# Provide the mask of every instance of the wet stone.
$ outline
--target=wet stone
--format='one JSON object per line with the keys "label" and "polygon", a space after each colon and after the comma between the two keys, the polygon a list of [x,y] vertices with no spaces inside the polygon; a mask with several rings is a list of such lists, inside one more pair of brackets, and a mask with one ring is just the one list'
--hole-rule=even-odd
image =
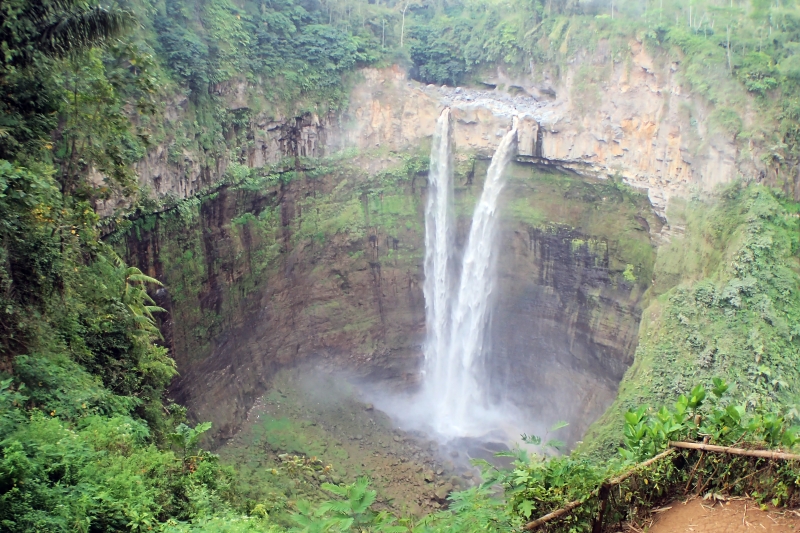
{"label": "wet stone", "polygon": [[439,500],[446,500],[449,493],[453,491],[453,484],[447,483],[438,488],[435,492],[435,497]]}

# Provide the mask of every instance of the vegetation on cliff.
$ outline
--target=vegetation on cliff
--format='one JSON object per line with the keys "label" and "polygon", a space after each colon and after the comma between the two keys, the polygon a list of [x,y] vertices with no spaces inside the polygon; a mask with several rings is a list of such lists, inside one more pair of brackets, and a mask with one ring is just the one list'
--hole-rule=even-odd
{"label": "vegetation on cliff", "polygon": [[[796,7],[755,5],[751,10],[696,5],[685,28],[682,3],[639,14],[623,3],[624,17],[606,18],[599,8],[533,2],[512,20],[499,4],[325,3],[143,0],[105,8],[90,0],[8,0],[0,8],[0,244],[0,524],[5,531],[280,531],[292,526],[271,520],[265,504],[250,498],[232,470],[199,446],[209,424],[186,425],[184,408],[165,399],[164,389],[177,371],[157,328],[159,281],[126,264],[101,237],[105,228],[94,209],[113,194],[137,206],[139,192],[132,166],[154,142],[167,140],[175,160],[190,145],[214,158],[248,142],[243,128],[256,108],[227,108],[220,93],[242,79],[246,89],[258,84],[263,105],[277,111],[333,110],[344,102],[347,72],[392,56],[387,50],[408,46],[420,80],[456,82],[492,63],[518,64],[527,57],[555,63],[603,38],[614,44],[611,61],[637,31],[653,46],[681,49],[688,82],[717,106],[718,122],[729,134],[774,146],[767,162],[775,172],[796,171]],[[662,450],[668,440],[711,435],[716,442],[791,447],[797,444],[798,347],[797,205],[766,188],[734,186],[713,206],[696,199],[669,216],[686,220],[686,237],[664,247],[655,264],[625,270],[630,278],[654,271],[653,304],[647,311],[638,355],[616,404],[593,437],[595,456],[610,455],[620,442],[623,450],[608,463],[578,453],[558,458],[520,454],[512,473],[486,471],[486,483],[451,497],[451,508],[413,524],[414,531],[500,531],[575,499],[590,499],[604,478]],[[237,212],[232,228],[268,240],[263,257],[249,258],[252,276],[242,284],[243,297],[260,274],[273,267],[280,237],[318,243],[343,235],[368,237],[365,217],[392,233],[419,231],[413,216],[418,206],[404,191],[424,168],[424,158],[407,156],[357,192],[345,177],[297,202],[308,213],[294,233],[280,235],[274,206]],[[736,460],[701,463],[687,454],[626,485],[628,501],[613,510],[623,516],[633,502],[652,503],[703,473],[702,490],[719,488],[782,504],[793,502],[798,475],[792,467]],[[322,485],[314,503],[295,502],[291,512],[300,531],[406,531],[412,524],[371,508],[376,495],[362,478],[352,483]],[[248,189],[278,189],[295,171],[259,172],[232,165],[229,189],[245,198]],[[164,131],[161,99],[184,93],[186,112],[179,132]],[[740,116],[746,92],[776,129],[756,129]],[[187,293],[197,287],[191,243],[176,257]],[[311,458],[290,459],[279,475],[293,480],[322,467]],[[695,387],[670,410],[651,411],[641,405],[663,405],[697,382],[711,386],[717,401],[704,403],[705,389]],[[145,214],[134,223],[120,221],[122,229],[151,229],[166,216]],[[174,206],[185,224],[196,214],[201,202],[195,198]],[[564,527],[585,531],[593,507],[589,506]],[[415,251],[393,247],[395,261],[413,260]],[[499,482],[506,490],[506,501],[495,500],[492,487]],[[325,176],[349,169],[335,161]],[[213,334],[215,316],[200,335]]]}
{"label": "vegetation on cliff", "polygon": [[[0,462],[0,522],[4,531],[143,531],[168,518],[186,519],[222,509],[218,495],[230,483],[211,455],[196,450],[196,432],[181,424],[184,410],[163,400],[164,388],[177,371],[165,347],[161,346],[153,314],[159,312],[147,291],[160,283],[126,264],[100,238],[100,222],[92,207],[87,172],[91,167],[108,169],[109,179],[128,186],[129,161],[115,150],[132,128],[107,77],[94,75],[105,70],[98,49],[83,50],[119,35],[130,15],[119,11],[107,11],[89,2],[55,0],[48,2],[7,2],[2,5],[0,82],[9,96],[3,99],[0,172]],[[171,452],[169,443],[183,443],[182,453]],[[71,91],[78,79],[89,86]],[[92,132],[80,129],[99,124]]]}
{"label": "vegetation on cliff", "polygon": [[725,376],[732,384],[731,394],[751,408],[781,410],[792,420],[796,420],[800,379],[797,366],[800,346],[795,325],[800,317],[800,278],[797,261],[798,241],[797,204],[763,187],[733,185],[712,203],[696,198],[685,203],[675,202],[669,214],[676,225],[685,224],[685,234],[677,236],[658,251],[652,289],[654,300],[644,311],[635,361],[623,381],[615,404],[587,435],[592,447],[615,449],[622,413],[643,403],[664,403],[694,383],[706,381],[715,376]]}

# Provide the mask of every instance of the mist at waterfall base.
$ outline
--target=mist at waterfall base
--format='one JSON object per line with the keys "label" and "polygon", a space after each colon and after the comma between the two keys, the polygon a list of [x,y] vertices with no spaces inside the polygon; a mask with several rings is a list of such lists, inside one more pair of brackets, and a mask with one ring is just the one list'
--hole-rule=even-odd
{"label": "mist at waterfall base", "polygon": [[377,407],[390,415],[401,428],[423,431],[444,444],[458,448],[476,448],[476,444],[492,442],[508,445],[521,444],[521,434],[544,434],[543,425],[519,409],[500,392],[489,388],[491,350],[487,333],[496,291],[496,265],[498,254],[498,204],[505,181],[504,172],[516,152],[517,120],[513,119],[512,126],[502,139],[489,166],[481,196],[475,208],[466,245],[460,258],[455,250],[453,206],[453,154],[450,110],[446,108],[438,119],[432,144],[425,219],[425,280],[423,289],[426,308],[426,335],[421,389],[414,394],[368,394]]}

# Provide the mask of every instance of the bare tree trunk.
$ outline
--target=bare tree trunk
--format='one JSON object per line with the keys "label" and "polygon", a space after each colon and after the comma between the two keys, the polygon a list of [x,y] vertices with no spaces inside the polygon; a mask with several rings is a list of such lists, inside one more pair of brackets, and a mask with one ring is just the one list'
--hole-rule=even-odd
{"label": "bare tree trunk", "polygon": [[729,69],[729,71],[732,76],[732,63],[731,59],[730,40],[730,25],[728,25],[727,28],[727,57]]}
{"label": "bare tree trunk", "polygon": [[754,450],[694,442],[690,442],[670,441],[668,444],[670,447],[706,451],[752,457],[757,457],[775,460],[784,460],[795,461],[800,460],[800,455],[770,450]]}
{"label": "bare tree trunk", "polygon": [[400,46],[402,49],[404,45],[404,32],[405,18],[406,10],[407,10],[409,6],[410,0],[407,0],[407,1],[402,11],[401,35]]}

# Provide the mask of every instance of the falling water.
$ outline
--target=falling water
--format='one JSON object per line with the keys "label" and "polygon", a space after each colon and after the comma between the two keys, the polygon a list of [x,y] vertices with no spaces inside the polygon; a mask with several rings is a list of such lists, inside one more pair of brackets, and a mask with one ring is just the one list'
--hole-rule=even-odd
{"label": "falling water", "polygon": [[450,298],[452,290],[452,260],[453,246],[452,223],[452,163],[450,125],[450,110],[446,107],[438,119],[432,145],[428,183],[428,194],[425,218],[425,280],[423,289],[426,306],[426,317],[427,337],[425,346],[426,376],[428,381],[436,379],[444,373],[443,360],[438,354],[446,354],[449,339],[450,309]]}
{"label": "falling water", "polygon": [[[481,355],[487,326],[490,297],[494,288],[496,247],[497,203],[504,184],[504,172],[513,155],[516,145],[517,122],[514,118],[513,127],[503,138],[491,161],[481,197],[475,209],[464,255],[461,276],[457,294],[447,315],[438,314],[447,310],[447,298],[440,298],[439,289],[447,293],[451,252],[440,249],[426,251],[426,305],[428,309],[429,338],[426,347],[426,378],[427,392],[433,408],[434,425],[437,431],[446,436],[464,436],[483,425],[481,419],[489,411],[480,370]],[[436,245],[446,244],[451,250],[447,214],[443,213],[444,234],[435,233]],[[436,291],[431,307],[428,303],[428,279],[431,273],[435,274],[432,283]],[[446,211],[449,204],[449,194],[445,204],[439,196],[440,190],[437,186],[437,196],[433,201],[441,210]],[[432,252],[437,256],[429,265],[427,258]],[[435,173],[432,154],[431,177]],[[429,221],[426,216],[426,244]],[[438,161],[442,161],[442,151],[437,153]],[[436,179],[443,180],[442,176],[437,174]],[[429,214],[432,200],[429,197]],[[438,150],[444,145],[439,141]],[[436,217],[441,214],[437,208]]]}

